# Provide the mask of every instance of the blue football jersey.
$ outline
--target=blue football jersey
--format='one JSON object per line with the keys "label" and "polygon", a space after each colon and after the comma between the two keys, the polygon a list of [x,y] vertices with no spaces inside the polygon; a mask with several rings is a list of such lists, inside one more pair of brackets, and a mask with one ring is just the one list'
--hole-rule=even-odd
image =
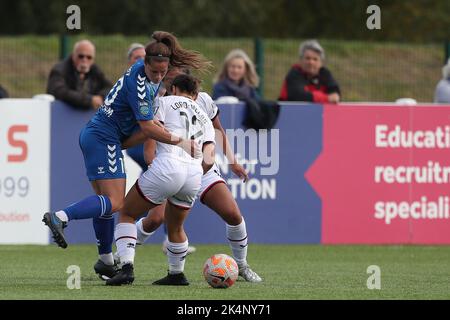
{"label": "blue football jersey", "polygon": [[122,141],[131,135],[137,129],[137,121],[148,120],[153,120],[153,103],[159,88],[159,84],[153,84],[147,78],[144,69],[144,60],[139,60],[132,66],[127,71],[115,84],[105,99],[103,104],[91,120],[100,132],[104,132],[107,136],[116,138]]}

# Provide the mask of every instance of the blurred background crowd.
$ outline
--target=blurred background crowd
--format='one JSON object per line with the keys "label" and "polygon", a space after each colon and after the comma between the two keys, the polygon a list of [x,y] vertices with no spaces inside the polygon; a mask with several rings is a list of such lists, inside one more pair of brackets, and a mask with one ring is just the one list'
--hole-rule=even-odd
{"label": "blurred background crowd", "polygon": [[[444,67],[450,54],[450,2],[446,0],[414,1],[390,0],[369,1],[363,0],[336,0],[306,1],[280,0],[265,1],[251,0],[244,1],[188,0],[119,1],[111,0],[104,2],[80,0],[75,2],[81,8],[81,30],[67,30],[66,23],[68,16],[66,9],[74,1],[19,0],[12,2],[2,1],[0,13],[0,96],[18,98],[47,92],[50,73],[55,64],[71,56],[76,42],[88,38],[95,48],[95,63],[104,76],[105,83],[114,83],[127,68],[127,57],[131,43],[146,44],[151,33],[156,30],[174,32],[185,47],[200,52],[213,62],[215,69],[208,74],[201,76],[203,89],[217,98],[217,90],[229,90],[233,82],[224,81],[224,68],[237,54],[246,69],[245,83],[251,87],[250,94],[257,97],[274,100],[293,100],[329,102],[348,101],[394,101],[400,98],[411,98],[419,102],[434,102],[449,96],[449,67]],[[300,46],[310,39],[318,39],[305,51],[318,55],[320,65],[316,76],[322,81],[325,74],[318,75],[320,67],[325,67],[327,80],[337,84],[325,99],[313,94],[289,95],[286,79],[299,68],[304,71],[307,62]],[[377,4],[381,10],[381,29],[369,30],[366,24],[370,14],[366,12],[368,5]],[[319,89],[313,74],[306,79]]]}

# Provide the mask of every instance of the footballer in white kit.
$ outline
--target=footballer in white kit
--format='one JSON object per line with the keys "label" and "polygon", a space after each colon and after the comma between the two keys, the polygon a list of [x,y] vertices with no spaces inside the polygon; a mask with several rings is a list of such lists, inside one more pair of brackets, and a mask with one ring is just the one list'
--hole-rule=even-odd
{"label": "footballer in white kit", "polygon": [[[202,184],[203,170],[201,164],[203,158],[195,159],[188,154],[180,147],[157,142],[156,147],[156,156],[148,170],[141,175],[137,185],[144,196],[151,202],[157,205],[163,203],[166,199],[174,205],[186,209],[191,208]],[[193,139],[201,146],[206,143],[215,143],[215,134],[210,118],[194,100],[181,96],[165,96],[155,100],[155,114],[154,118],[160,121],[168,131],[178,136],[188,139]]]}
{"label": "footballer in white kit", "polygon": [[[263,281],[261,277],[251,269],[247,261],[248,239],[245,220],[236,201],[233,197],[225,181],[221,176],[219,168],[215,164],[203,175],[201,186],[198,195],[202,203],[218,214],[225,223],[226,231],[226,237],[230,245],[233,257],[237,262],[239,269],[239,275],[246,281],[255,283]],[[243,180],[244,182],[248,180],[248,175],[245,169],[237,162],[232,149],[225,132],[220,122],[219,109],[210,96],[204,92],[199,92],[196,101],[210,119],[216,132],[216,141],[220,144],[222,151],[228,160],[232,172]],[[137,242],[143,244],[156,230],[164,221],[164,204],[151,210],[147,216],[141,219],[136,223],[137,229]],[[171,79],[184,71],[174,68],[165,76],[164,84],[167,88],[171,88]],[[163,244],[163,249],[166,254],[170,254],[167,244],[170,243],[166,240]],[[147,150],[146,154],[151,156],[155,154],[154,150]],[[188,247],[187,255],[192,251],[192,247]],[[152,163],[151,159],[147,159],[148,163]]]}
{"label": "footballer in white kit", "polygon": [[[198,196],[202,202],[203,195],[214,185],[218,183],[226,183],[220,174],[220,170],[216,164],[214,163],[211,169],[206,173],[202,177],[202,181]],[[203,110],[208,116],[212,122],[218,116],[219,110],[217,106],[210,96],[205,92],[199,92],[198,96],[196,101]]]}
{"label": "footballer in white kit", "polygon": [[[201,185],[201,176],[210,169],[214,162],[214,148],[215,134],[212,123],[208,116],[194,100],[198,94],[198,87],[199,81],[190,75],[181,74],[174,79],[172,84],[173,96],[161,97],[155,101],[155,118],[163,124],[165,129],[173,135],[177,141],[184,137],[187,141],[192,140],[201,147],[199,152],[192,155],[184,150],[179,145],[173,146],[161,143],[156,144],[157,155],[148,169],[138,180],[125,197],[125,202],[119,216],[119,222],[116,226],[115,235],[118,256],[122,265],[121,270],[113,277],[106,281],[106,285],[114,285],[131,284],[134,280],[134,262],[137,233],[135,221],[142,213],[158,206],[167,200],[165,208],[165,214],[169,240],[167,250],[167,255],[169,268],[167,276],[154,282],[155,285],[189,285],[183,271],[189,243],[183,225]],[[145,144],[152,144],[151,140],[147,140]],[[192,153],[199,150],[191,148]]]}

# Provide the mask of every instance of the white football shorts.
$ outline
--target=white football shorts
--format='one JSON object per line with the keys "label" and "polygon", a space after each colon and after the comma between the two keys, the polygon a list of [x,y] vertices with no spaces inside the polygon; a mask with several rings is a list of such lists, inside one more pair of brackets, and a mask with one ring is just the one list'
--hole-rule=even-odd
{"label": "white football shorts", "polygon": [[189,209],[193,206],[196,196],[200,190],[203,172],[202,166],[197,162],[186,162],[167,156],[157,156],[147,170],[141,175],[136,184],[138,191],[145,199],[154,204],[162,204],[166,199],[172,204],[183,209]]}
{"label": "white football shorts", "polygon": [[226,184],[225,180],[222,177],[220,171],[216,164],[214,164],[210,170],[206,173],[203,176],[201,182],[201,186],[198,194],[201,202],[203,203],[203,198],[210,189],[215,185],[219,183],[224,183]]}

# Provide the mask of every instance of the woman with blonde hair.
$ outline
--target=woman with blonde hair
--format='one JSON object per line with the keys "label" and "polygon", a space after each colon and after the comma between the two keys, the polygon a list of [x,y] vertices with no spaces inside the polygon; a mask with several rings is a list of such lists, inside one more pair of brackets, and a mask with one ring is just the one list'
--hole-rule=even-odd
{"label": "woman with blonde hair", "polygon": [[215,100],[224,96],[233,96],[241,100],[248,98],[257,98],[258,96],[256,89],[259,84],[259,78],[256,72],[254,64],[246,53],[240,49],[234,49],[228,53],[224,60],[222,68],[220,72],[216,77],[212,96]]}

